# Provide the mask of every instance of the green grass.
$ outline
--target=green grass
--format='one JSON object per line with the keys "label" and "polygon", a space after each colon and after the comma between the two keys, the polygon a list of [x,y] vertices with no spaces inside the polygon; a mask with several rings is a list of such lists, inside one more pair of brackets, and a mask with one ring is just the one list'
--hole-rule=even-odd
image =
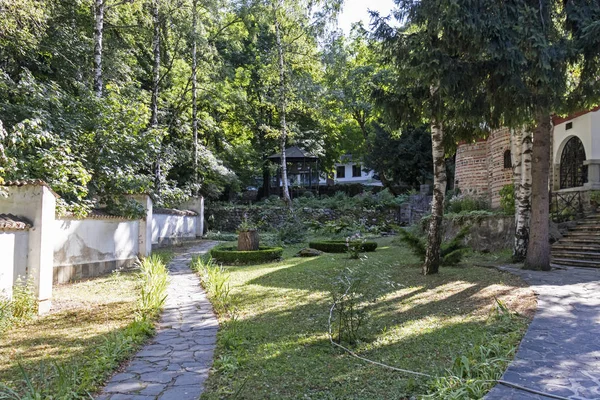
{"label": "green grass", "polygon": [[154,324],[164,300],[167,274],[165,267],[159,256],[154,256],[143,261],[139,273],[114,273],[108,276],[55,287],[53,299],[53,312],[7,331],[0,339],[0,398],[63,399],[89,398],[124,360],[128,359],[154,331]]}
{"label": "green grass", "polygon": [[[328,399],[401,399],[424,395],[432,390],[432,381],[412,377],[364,363],[332,347],[327,336],[329,309],[332,303],[332,290],[341,274],[350,274],[360,278],[363,292],[369,297],[378,299],[365,305],[368,316],[360,341],[352,348],[362,356],[401,368],[434,374],[445,375],[460,355],[483,352],[481,346],[502,333],[501,351],[510,355],[524,331],[524,318],[512,318],[508,325],[504,318],[493,318],[497,297],[511,310],[525,313],[532,310],[534,303],[532,294],[518,278],[495,270],[470,266],[470,256],[459,266],[443,268],[437,276],[421,276],[418,260],[406,249],[391,244],[391,239],[379,239],[377,251],[360,260],[349,260],[347,254],[326,254],[316,258],[291,258],[301,246],[286,248],[283,261],[256,266],[226,267],[230,275],[230,296],[235,297],[236,311],[233,319],[223,314],[213,372],[207,382],[203,399],[231,398],[264,399],[297,398]],[[505,368],[506,359],[499,368]]]}

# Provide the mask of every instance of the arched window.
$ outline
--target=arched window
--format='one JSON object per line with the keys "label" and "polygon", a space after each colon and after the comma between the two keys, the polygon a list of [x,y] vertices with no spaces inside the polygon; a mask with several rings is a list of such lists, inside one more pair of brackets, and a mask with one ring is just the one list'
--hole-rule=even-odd
{"label": "arched window", "polygon": [[504,153],[504,167],[505,169],[509,168],[513,168],[512,167],[511,150],[506,150]]}
{"label": "arched window", "polygon": [[580,139],[576,137],[572,137],[566,143],[561,155],[560,164],[560,189],[584,186],[582,185],[587,182],[587,166],[583,165],[583,163],[586,159],[585,151],[582,143]]}

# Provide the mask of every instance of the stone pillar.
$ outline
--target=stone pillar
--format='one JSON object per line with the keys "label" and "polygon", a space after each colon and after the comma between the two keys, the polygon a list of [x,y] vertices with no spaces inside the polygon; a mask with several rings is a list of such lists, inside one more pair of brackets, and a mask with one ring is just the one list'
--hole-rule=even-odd
{"label": "stone pillar", "polygon": [[179,207],[179,209],[186,210],[190,210],[195,212],[198,214],[196,228],[196,237],[201,237],[204,233],[204,196],[198,196],[200,197],[193,198],[183,203]]}
{"label": "stone pillar", "polygon": [[152,200],[149,195],[143,194],[145,195],[136,195],[131,197],[141,203],[145,210],[145,216],[139,221],[138,244],[138,257],[142,258],[150,256],[152,252],[152,236],[153,214],[153,205]]}
{"label": "stone pillar", "polygon": [[584,165],[588,165],[588,182],[584,186],[585,188],[593,190],[600,190],[600,160],[596,159],[584,160]]}
{"label": "stone pillar", "polygon": [[26,270],[27,276],[33,278],[35,293],[39,303],[38,312],[42,314],[48,312],[51,306],[53,274],[54,240],[56,198],[58,197],[46,184],[40,181],[21,181],[8,184],[6,197],[0,196],[0,212],[7,213],[26,218],[32,222],[32,226],[29,230],[28,235],[27,266]]}

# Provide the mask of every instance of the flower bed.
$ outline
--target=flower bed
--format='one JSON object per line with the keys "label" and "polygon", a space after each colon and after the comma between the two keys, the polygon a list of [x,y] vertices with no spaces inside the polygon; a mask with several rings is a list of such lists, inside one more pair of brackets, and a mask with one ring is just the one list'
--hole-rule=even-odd
{"label": "flower bed", "polygon": [[220,262],[228,264],[257,264],[276,260],[282,257],[283,249],[280,247],[269,247],[261,246],[257,251],[239,251],[232,247],[219,247],[212,249],[210,253],[213,258]]}
{"label": "flower bed", "polygon": [[[309,243],[309,247],[328,253],[344,253],[348,251],[348,243],[342,240],[331,240],[329,241],[315,241]],[[377,247],[377,242],[363,242],[353,241],[349,243],[349,247],[357,246],[361,246],[360,249],[361,252],[373,252]]]}

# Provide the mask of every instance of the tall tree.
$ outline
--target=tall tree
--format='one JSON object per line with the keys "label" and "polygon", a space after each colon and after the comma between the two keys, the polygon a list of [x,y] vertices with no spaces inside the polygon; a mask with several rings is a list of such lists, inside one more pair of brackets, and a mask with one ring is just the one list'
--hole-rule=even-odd
{"label": "tall tree", "polygon": [[432,211],[428,232],[426,256],[422,270],[425,275],[434,274],[439,271],[444,201],[447,181],[446,176],[445,145],[467,135],[473,137],[481,129],[480,119],[477,114],[486,102],[479,90],[483,77],[482,72],[465,51],[457,51],[453,43],[457,36],[471,37],[469,20],[474,17],[475,10],[457,12],[454,1],[427,1],[397,0],[398,11],[394,14],[400,24],[399,28],[390,27],[384,20],[379,20],[376,36],[381,40],[390,60],[396,71],[396,84],[391,88],[381,88],[376,95],[395,119],[411,125],[428,124],[430,128],[433,160],[433,190]]}
{"label": "tall tree", "polygon": [[291,208],[292,204],[288,186],[289,186],[287,170],[287,160],[286,156],[287,140],[287,135],[286,106],[287,108],[286,90],[285,67],[284,52],[279,14],[284,12],[283,5],[283,0],[279,0],[274,10],[274,19],[278,60],[279,84],[279,96],[278,107],[280,126],[281,131],[280,136],[281,164],[281,175],[283,199],[287,206]]}

